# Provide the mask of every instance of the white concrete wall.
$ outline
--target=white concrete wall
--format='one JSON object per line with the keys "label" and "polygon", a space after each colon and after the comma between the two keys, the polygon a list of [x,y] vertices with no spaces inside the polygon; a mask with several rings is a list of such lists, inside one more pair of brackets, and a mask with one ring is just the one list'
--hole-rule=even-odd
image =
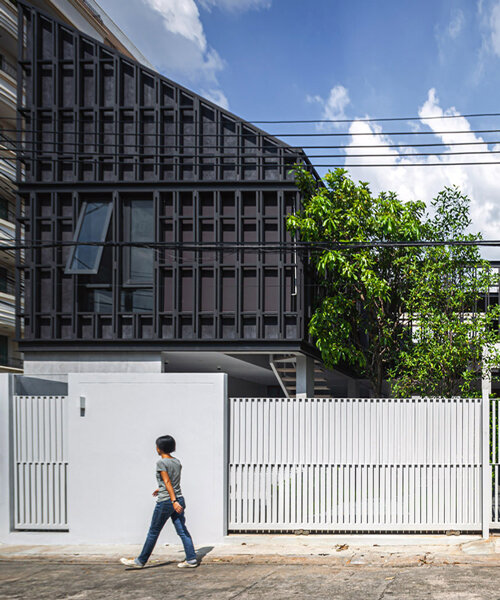
{"label": "white concrete wall", "polygon": [[[156,487],[155,468],[157,457],[154,441],[159,435],[172,434],[177,442],[177,455],[183,464],[182,487],[187,504],[187,524],[197,546],[221,541],[226,533],[227,459],[227,376],[223,374],[102,373],[69,374],[68,419],[69,468],[68,491],[69,532],[10,532],[3,493],[0,497],[1,542],[17,544],[32,543],[143,543],[156,501],[151,494]],[[168,523],[159,543],[169,541],[178,543],[172,524]],[[5,420],[5,386],[0,379],[1,416]],[[3,489],[7,469],[3,453],[0,475]],[[80,415],[80,399],[85,398],[85,416]]]}
{"label": "white concrete wall", "polygon": [[9,536],[11,528],[12,480],[12,473],[10,457],[11,455],[11,419],[10,412],[12,381],[13,375],[5,373],[0,373],[0,541],[6,540]]}
{"label": "white concrete wall", "polygon": [[115,373],[119,372],[130,373],[134,372],[143,373],[162,373],[162,357],[160,352],[90,352],[25,352],[24,357],[24,375],[43,378],[56,381],[67,382],[69,373]]}

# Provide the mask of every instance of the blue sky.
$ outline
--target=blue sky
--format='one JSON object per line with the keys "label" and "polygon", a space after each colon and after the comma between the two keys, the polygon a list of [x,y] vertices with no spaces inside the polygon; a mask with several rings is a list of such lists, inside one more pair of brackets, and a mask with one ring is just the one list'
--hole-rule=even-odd
{"label": "blue sky", "polygon": [[[387,132],[417,129],[421,131],[468,130],[480,128],[500,128],[500,119],[464,119],[461,114],[500,111],[500,0],[406,0],[126,0],[99,0],[100,5],[161,73],[214,100],[245,119],[302,119],[456,115],[456,119],[373,125],[357,122],[351,124],[322,126],[322,132],[363,132],[363,140],[374,145],[411,139],[387,136]],[[472,197],[474,228],[490,238],[500,238],[500,165],[447,167],[452,158],[408,158],[408,150],[398,149],[387,159],[391,165],[407,162],[439,162],[439,167],[389,167],[378,169],[364,166],[372,159],[355,159],[362,166],[351,170],[353,177],[369,181],[374,192],[390,188],[405,198],[431,199],[444,185],[457,184]],[[480,136],[470,133],[426,136],[424,140],[451,143],[455,141],[485,141],[484,146],[469,146],[489,153],[500,148],[488,142],[500,140],[493,135]],[[318,131],[318,125],[296,125],[295,132]],[[292,131],[283,125],[266,125],[270,133]],[[500,161],[500,154],[489,154],[476,160]],[[354,144],[354,138],[345,137],[344,141]],[[312,137],[302,143],[314,143]]]}

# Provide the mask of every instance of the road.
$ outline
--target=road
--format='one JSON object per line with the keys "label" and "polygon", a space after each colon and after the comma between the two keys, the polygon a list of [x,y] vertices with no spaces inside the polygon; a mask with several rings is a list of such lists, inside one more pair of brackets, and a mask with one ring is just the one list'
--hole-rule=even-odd
{"label": "road", "polygon": [[0,560],[0,599],[45,600],[63,599],[68,600],[156,600],[160,598],[199,600],[257,599],[262,600],[327,600],[425,600],[500,600],[500,567],[475,565],[426,565],[407,567],[340,567],[336,564],[255,564],[207,563],[194,570],[180,570],[174,561],[157,562],[142,570],[129,570],[114,562],[93,559],[73,562],[35,559]]}

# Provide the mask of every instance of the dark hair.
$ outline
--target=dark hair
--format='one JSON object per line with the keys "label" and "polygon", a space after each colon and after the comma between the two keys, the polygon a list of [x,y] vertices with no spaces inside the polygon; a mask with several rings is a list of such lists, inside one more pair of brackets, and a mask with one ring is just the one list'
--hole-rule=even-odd
{"label": "dark hair", "polygon": [[169,454],[175,451],[176,447],[176,443],[174,438],[169,435],[164,435],[166,436],[161,436],[156,440],[156,444],[160,451],[164,453]]}

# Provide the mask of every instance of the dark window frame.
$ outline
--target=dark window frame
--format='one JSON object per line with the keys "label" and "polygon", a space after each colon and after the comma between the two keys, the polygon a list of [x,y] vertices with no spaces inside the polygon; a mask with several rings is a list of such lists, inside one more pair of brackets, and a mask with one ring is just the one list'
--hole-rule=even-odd
{"label": "dark window frame", "polygon": [[79,245],[84,245],[84,243],[79,244],[79,238],[86,214],[87,206],[93,203],[107,204],[107,212],[99,240],[91,240],[95,242],[103,243],[106,239],[110,224],[113,210],[113,204],[111,200],[85,200],[82,204],[77,222],[73,239],[74,244],[71,249],[65,268],[65,274],[80,275],[94,275],[98,273],[104,248],[102,245],[98,247],[97,254],[93,268],[81,268],[73,267],[72,263],[74,259],[75,253]]}

